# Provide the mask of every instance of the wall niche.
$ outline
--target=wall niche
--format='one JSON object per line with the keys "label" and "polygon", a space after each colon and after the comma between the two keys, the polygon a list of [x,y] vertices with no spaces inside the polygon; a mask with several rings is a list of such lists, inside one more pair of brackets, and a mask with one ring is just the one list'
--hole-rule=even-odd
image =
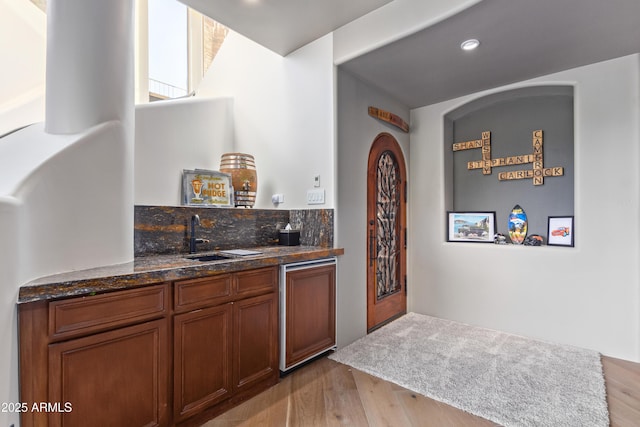
{"label": "wall niche", "polygon": [[[520,205],[526,212],[528,219],[528,235],[539,234],[547,243],[547,222],[549,216],[574,216],[574,95],[572,86],[535,86],[501,92],[474,100],[449,112],[444,118],[445,206],[448,211],[475,212],[496,211],[496,231],[508,236],[509,214],[515,205]],[[533,171],[533,163],[497,165],[491,168],[490,174],[483,174],[483,168],[469,169],[467,163],[483,161],[483,148],[477,148],[454,151],[453,144],[482,139],[483,132],[490,131],[490,159],[497,159],[534,154],[533,133],[537,130],[543,130],[543,168],[563,167],[562,176],[545,176],[542,185],[534,185],[534,178],[498,180],[499,174],[511,178],[524,175],[517,171]]]}

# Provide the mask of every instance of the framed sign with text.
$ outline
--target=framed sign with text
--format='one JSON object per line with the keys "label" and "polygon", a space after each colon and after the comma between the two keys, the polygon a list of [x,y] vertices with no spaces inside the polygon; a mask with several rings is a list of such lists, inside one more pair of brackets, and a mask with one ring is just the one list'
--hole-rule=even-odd
{"label": "framed sign with text", "polygon": [[233,190],[232,186],[231,175],[217,171],[198,169],[194,170],[183,170],[182,179],[182,204],[190,206],[232,207],[233,207]]}

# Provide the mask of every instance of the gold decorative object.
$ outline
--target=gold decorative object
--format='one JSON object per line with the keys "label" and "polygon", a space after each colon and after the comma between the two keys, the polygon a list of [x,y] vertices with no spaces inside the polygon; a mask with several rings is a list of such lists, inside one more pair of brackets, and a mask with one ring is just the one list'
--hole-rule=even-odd
{"label": "gold decorative object", "polygon": [[220,171],[231,175],[232,179],[232,184],[234,188],[235,206],[254,207],[257,191],[257,174],[253,155],[242,153],[226,153],[221,156]]}

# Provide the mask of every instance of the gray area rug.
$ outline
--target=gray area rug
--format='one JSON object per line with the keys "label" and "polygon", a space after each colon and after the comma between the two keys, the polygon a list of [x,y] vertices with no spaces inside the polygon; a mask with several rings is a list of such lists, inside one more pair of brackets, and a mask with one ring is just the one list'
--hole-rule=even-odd
{"label": "gray area rug", "polygon": [[610,425],[600,353],[588,350],[538,341],[510,334],[413,313],[409,313],[331,355],[331,359],[484,418],[505,426],[604,426]]}

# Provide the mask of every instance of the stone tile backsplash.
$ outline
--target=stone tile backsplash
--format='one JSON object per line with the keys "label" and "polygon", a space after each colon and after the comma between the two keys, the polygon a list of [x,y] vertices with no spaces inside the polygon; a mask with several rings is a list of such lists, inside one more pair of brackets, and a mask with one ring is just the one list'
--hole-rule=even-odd
{"label": "stone tile backsplash", "polygon": [[135,256],[188,253],[191,217],[195,214],[199,214],[201,225],[196,227],[196,236],[209,242],[198,245],[198,252],[248,247],[278,245],[278,230],[285,227],[288,222],[293,228],[301,230],[301,245],[333,247],[333,238],[334,220],[333,209],[284,210],[231,208],[205,208],[186,206],[175,207],[167,206],[134,206],[134,250]]}

